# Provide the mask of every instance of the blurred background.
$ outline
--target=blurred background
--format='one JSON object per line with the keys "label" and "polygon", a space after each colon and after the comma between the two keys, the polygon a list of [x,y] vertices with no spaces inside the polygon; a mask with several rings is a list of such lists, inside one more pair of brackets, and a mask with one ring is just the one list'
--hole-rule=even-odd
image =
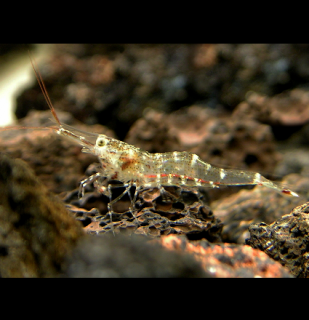
{"label": "blurred background", "polygon": [[[45,44],[7,45],[1,44],[0,49],[0,95],[1,125],[13,124],[14,119],[24,119],[31,110],[47,110],[47,105],[36,82],[27,53],[30,49],[38,65],[54,106],[58,112],[65,111],[81,122],[87,125],[101,124],[113,131],[116,137],[151,152],[186,151],[197,153],[203,160],[221,166],[242,168],[281,175],[304,170],[304,165],[299,163],[292,168],[283,170],[276,167],[285,151],[293,149],[293,153],[306,151],[308,133],[309,109],[309,45],[305,44]],[[307,165],[307,155],[297,155]]]}
{"label": "blurred background", "polygon": [[22,92],[26,88],[35,82],[35,77],[32,69],[27,51],[30,50],[38,62],[40,62],[52,52],[52,45],[40,45],[32,44],[28,45],[16,44],[0,44],[0,122],[0,126],[3,126],[11,124],[16,120],[15,114],[16,106],[16,99]]}
{"label": "blurred background", "polygon": [[[123,124],[122,128],[117,128],[120,138],[124,138],[125,132],[132,123],[141,116],[146,108],[161,110],[168,113],[195,104],[208,108],[232,111],[242,102],[248,100],[254,93],[271,97],[285,91],[297,88],[308,89],[309,79],[309,45],[285,44],[57,44],[45,44],[11,45],[0,44],[0,81],[1,97],[13,95],[9,100],[13,103],[13,114],[20,118],[27,114],[30,107],[16,100],[24,89],[36,83],[27,52],[29,49],[38,63],[45,81],[51,86],[51,80],[58,80],[59,84],[49,92],[53,100],[60,100],[60,95],[70,103],[71,112],[75,110],[74,115],[87,123],[105,122],[113,126]],[[286,136],[294,130],[292,121],[284,131]],[[1,111],[7,110],[10,103],[1,100]],[[31,108],[41,108],[35,103]],[[272,123],[272,128],[275,133],[277,128]],[[90,114],[82,111],[91,109]],[[3,125],[5,117],[0,116]],[[299,125],[300,120],[295,122],[295,126]],[[119,119],[114,121],[111,117]]]}

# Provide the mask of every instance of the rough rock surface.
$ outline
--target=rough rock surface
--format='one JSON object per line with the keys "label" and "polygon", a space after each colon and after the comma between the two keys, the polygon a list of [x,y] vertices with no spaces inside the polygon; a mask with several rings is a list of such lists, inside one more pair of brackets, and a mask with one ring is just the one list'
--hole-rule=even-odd
{"label": "rough rock surface", "polygon": [[[90,192],[83,198],[79,200],[74,199],[76,196],[76,192],[67,196],[65,202],[72,203],[67,206],[74,216],[83,223],[86,232],[93,234],[111,233],[113,229],[115,234],[123,233],[129,235],[134,234],[141,234],[153,238],[171,234],[185,235],[190,239],[207,239],[213,242],[221,241],[221,236],[222,224],[219,219],[215,218],[209,207],[204,204],[197,192],[170,187],[166,189],[163,200],[158,189],[145,190],[140,192],[136,205],[133,218],[128,206],[130,205],[129,199],[118,202],[114,209],[118,208],[121,212],[112,214],[112,222],[106,208],[109,200],[107,197]],[[96,209],[90,209],[94,206],[101,208],[102,212]],[[119,190],[119,194],[123,191]],[[105,203],[104,207],[101,203]]]}
{"label": "rough rock surface", "polygon": [[206,272],[214,277],[221,278],[231,277],[235,278],[258,277],[291,277],[288,270],[268,257],[267,255],[260,251],[254,249],[249,246],[241,246],[233,244],[226,244],[221,243],[215,244],[210,243],[206,240],[196,241],[190,241],[185,237],[172,235],[162,237],[156,241],[163,244],[163,246],[170,250],[174,250],[177,252],[190,253],[200,262]]}
{"label": "rough rock surface", "polygon": [[[49,110],[44,111],[34,111],[20,122],[20,127],[37,127],[38,129],[32,129],[26,130],[22,129],[18,130],[19,126],[15,126],[10,130],[0,131],[0,152],[4,152],[14,158],[20,158],[27,162],[46,187],[51,191],[57,193],[69,191],[79,186],[79,183],[84,177],[86,169],[94,162],[98,162],[97,157],[87,154],[81,152],[81,147],[72,141],[59,136],[51,129],[40,129],[50,125],[51,114]],[[62,112],[57,112],[61,121],[67,124],[88,132],[93,130],[97,133],[103,133],[113,137],[113,132],[99,125],[93,126],[91,128],[81,124],[72,118],[70,114]]]}
{"label": "rough rock surface", "polygon": [[245,242],[254,248],[258,248],[268,254],[270,257],[279,262],[289,270],[293,276],[304,278],[309,278],[309,204],[308,202],[295,208],[291,213],[286,215],[269,225],[263,222],[256,224],[249,225],[250,238]]}
{"label": "rough rock surface", "polygon": [[299,194],[299,197],[288,197],[268,188],[256,186],[253,190],[241,190],[237,193],[213,202],[211,206],[215,216],[219,218],[223,223],[222,236],[223,242],[238,243],[245,243],[245,240],[249,235],[248,227],[252,224],[263,222],[269,224],[287,214],[297,206],[309,200],[309,178],[301,176],[298,174],[290,174],[282,181],[282,185],[293,186],[293,190]]}
{"label": "rough rock surface", "polygon": [[66,210],[62,202],[57,197],[50,193],[34,175],[32,171],[26,163],[18,159],[14,160],[0,153],[0,266],[0,277],[53,277],[58,275],[65,270],[64,260],[71,252],[76,243],[84,234],[80,223],[73,218]]}

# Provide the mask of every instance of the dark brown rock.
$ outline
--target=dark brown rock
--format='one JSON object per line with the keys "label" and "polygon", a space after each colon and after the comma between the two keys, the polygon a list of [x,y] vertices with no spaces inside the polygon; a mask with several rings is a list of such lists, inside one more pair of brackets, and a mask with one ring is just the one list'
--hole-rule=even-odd
{"label": "dark brown rock", "polygon": [[250,237],[246,242],[248,245],[261,250],[268,254],[272,258],[277,261],[290,270],[291,274],[297,277],[305,278],[309,278],[309,241],[309,202],[295,208],[291,213],[286,215],[269,225],[264,222],[250,225],[249,229]]}
{"label": "dark brown rock", "polygon": [[80,223],[68,214],[60,199],[50,193],[42,183],[34,176],[33,172],[25,162],[18,159],[14,160],[1,153],[0,158],[0,246],[0,277],[50,277],[59,276],[64,269],[65,258],[69,255],[78,240],[83,237],[83,231]]}
{"label": "dark brown rock", "polygon": [[[221,241],[221,236],[222,224],[219,219],[215,218],[209,207],[205,205],[197,192],[170,187],[166,189],[165,199],[162,199],[160,192],[156,189],[145,190],[140,192],[134,212],[135,219],[129,210],[130,203],[128,197],[116,203],[113,208],[115,212],[112,217],[114,231],[116,235],[120,233],[129,235],[134,234],[141,234],[153,238],[159,237],[163,235],[174,234],[185,235],[190,239],[207,239],[213,242]],[[69,203],[68,208],[75,217],[83,223],[85,231],[92,234],[111,233],[112,229],[110,219],[110,215],[107,210],[108,197],[96,194],[95,192],[86,193],[85,197],[78,200],[75,194],[67,195],[65,201]],[[102,209],[90,209],[95,206]]]}
{"label": "dark brown rock", "polygon": [[[283,176],[287,174],[299,174],[297,180],[303,178],[309,177],[309,149],[303,147],[303,148],[292,149],[284,151],[283,152],[282,160],[278,163],[275,169],[275,175],[279,176]],[[304,186],[303,190],[309,189],[305,186]]]}
{"label": "dark brown rock", "polygon": [[65,273],[65,277],[85,277],[96,278],[100,277],[109,278],[144,278],[148,277],[157,278],[192,278],[211,277],[211,274],[203,269],[201,265],[192,255],[187,253],[171,252],[157,243],[151,243],[147,237],[134,235],[130,237],[119,234],[115,237],[111,235],[107,235],[89,236],[78,244],[68,262],[68,267]]}

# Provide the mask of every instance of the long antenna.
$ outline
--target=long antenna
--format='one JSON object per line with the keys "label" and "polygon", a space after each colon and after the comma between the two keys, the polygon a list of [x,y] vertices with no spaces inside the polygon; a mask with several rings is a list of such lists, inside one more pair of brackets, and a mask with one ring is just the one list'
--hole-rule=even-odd
{"label": "long antenna", "polygon": [[60,127],[61,125],[61,123],[56,113],[49,96],[43,80],[40,72],[39,69],[36,64],[34,59],[32,58],[29,50],[28,49],[28,53],[32,67],[34,71],[38,82],[45,99],[54,117],[59,125]]}

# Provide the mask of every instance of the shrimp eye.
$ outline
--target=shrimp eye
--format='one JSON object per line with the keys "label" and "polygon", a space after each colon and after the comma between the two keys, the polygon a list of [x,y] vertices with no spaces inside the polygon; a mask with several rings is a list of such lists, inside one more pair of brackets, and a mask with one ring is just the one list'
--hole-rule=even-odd
{"label": "shrimp eye", "polygon": [[103,139],[99,139],[97,142],[97,146],[102,147],[105,145],[105,141]]}

